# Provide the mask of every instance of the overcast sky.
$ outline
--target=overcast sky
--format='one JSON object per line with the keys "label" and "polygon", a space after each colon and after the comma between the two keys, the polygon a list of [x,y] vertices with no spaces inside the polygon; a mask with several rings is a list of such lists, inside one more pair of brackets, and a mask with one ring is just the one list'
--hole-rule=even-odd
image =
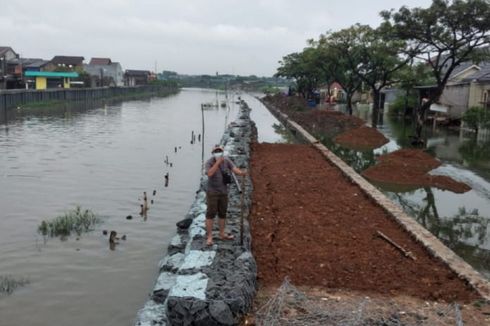
{"label": "overcast sky", "polygon": [[82,55],[88,62],[91,57],[109,57],[123,65],[123,69],[154,69],[156,61],[158,71],[169,70],[190,74],[212,74],[216,72],[249,75],[270,76],[274,73],[282,56],[295,51],[300,51],[305,45],[306,38],[314,38],[328,30],[335,30],[347,27],[357,22],[376,26],[380,23],[379,12],[384,9],[397,8],[403,5],[413,7],[430,5],[431,0],[214,0],[48,0],[0,0],[0,46],[10,46],[24,57],[38,57],[50,59],[55,55]]}

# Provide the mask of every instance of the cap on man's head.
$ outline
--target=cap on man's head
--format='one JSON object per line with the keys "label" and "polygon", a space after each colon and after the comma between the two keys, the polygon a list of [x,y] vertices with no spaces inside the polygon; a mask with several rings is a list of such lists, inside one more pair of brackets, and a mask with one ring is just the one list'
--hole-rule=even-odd
{"label": "cap on man's head", "polygon": [[220,145],[218,144],[214,146],[211,152],[212,153],[219,152],[219,151],[223,152],[224,150],[224,148]]}

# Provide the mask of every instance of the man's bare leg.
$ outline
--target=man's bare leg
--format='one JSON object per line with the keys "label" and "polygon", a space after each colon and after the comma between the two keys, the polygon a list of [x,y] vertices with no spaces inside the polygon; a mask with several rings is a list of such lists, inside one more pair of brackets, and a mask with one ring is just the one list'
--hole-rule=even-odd
{"label": "man's bare leg", "polygon": [[213,235],[212,233],[213,229],[214,219],[206,219],[206,223],[207,239],[207,245],[209,246],[213,244]]}
{"label": "man's bare leg", "polygon": [[232,235],[228,234],[225,233],[225,219],[223,218],[219,218],[219,236],[221,240],[233,240],[234,238]]}

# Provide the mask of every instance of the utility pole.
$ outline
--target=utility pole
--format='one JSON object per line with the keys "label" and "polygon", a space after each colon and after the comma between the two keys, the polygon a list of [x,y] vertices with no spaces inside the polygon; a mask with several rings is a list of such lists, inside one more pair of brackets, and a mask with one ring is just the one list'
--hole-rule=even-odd
{"label": "utility pole", "polygon": [[100,68],[100,87],[104,87],[104,68]]}
{"label": "utility pole", "polygon": [[8,130],[8,121],[7,104],[7,94],[5,93],[3,94],[4,114],[4,119],[5,129]]}
{"label": "utility pole", "polygon": [[0,58],[2,66],[2,73],[3,85],[3,89],[6,89],[6,57],[4,53],[3,57]]}

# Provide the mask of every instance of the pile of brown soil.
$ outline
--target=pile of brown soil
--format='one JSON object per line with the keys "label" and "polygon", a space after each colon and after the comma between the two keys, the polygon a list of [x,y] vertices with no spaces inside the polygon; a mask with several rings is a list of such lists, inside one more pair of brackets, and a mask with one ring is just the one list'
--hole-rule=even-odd
{"label": "pile of brown soil", "polygon": [[463,193],[472,189],[464,183],[455,180],[447,176],[433,175],[428,174],[428,172],[440,166],[441,162],[421,150],[415,149],[402,149],[378,158],[378,163],[364,171],[362,175],[374,182],[386,184],[393,184],[417,187],[436,187],[443,190],[449,190],[458,193]]}
{"label": "pile of brown soil", "polygon": [[[393,295],[404,294],[424,299],[469,301],[479,298],[478,294],[445,265],[427,253],[425,248],[414,240],[379,206],[366,196],[359,187],[352,183],[311,146],[283,144],[254,144],[252,156],[252,176],[254,188],[251,221],[254,255],[258,264],[258,280],[263,286],[278,285],[287,275],[295,286],[317,286],[325,288],[340,288]],[[378,229],[401,246],[415,255],[416,261],[407,258],[386,241],[376,236]]]}
{"label": "pile of brown soil", "polygon": [[306,112],[296,112],[289,115],[291,119],[298,123],[313,134],[321,134],[331,138],[348,130],[360,127],[366,123],[362,119],[355,117],[346,115],[340,112],[331,110],[319,110],[313,109]]}
{"label": "pile of brown soil", "polygon": [[311,133],[316,134],[320,133],[330,138],[332,138],[348,130],[361,127],[366,123],[361,119],[354,116],[350,116],[338,111],[326,109],[314,109],[307,107],[305,100],[299,97],[287,97],[277,95],[279,96],[271,96],[264,99],[265,102],[271,104],[276,108],[280,108],[281,112],[285,113],[293,120],[301,125]]}
{"label": "pile of brown soil", "polygon": [[339,144],[345,147],[357,150],[371,150],[380,147],[390,141],[381,133],[377,129],[369,127],[363,126],[362,127],[354,129],[349,130],[335,137],[334,141]]}

